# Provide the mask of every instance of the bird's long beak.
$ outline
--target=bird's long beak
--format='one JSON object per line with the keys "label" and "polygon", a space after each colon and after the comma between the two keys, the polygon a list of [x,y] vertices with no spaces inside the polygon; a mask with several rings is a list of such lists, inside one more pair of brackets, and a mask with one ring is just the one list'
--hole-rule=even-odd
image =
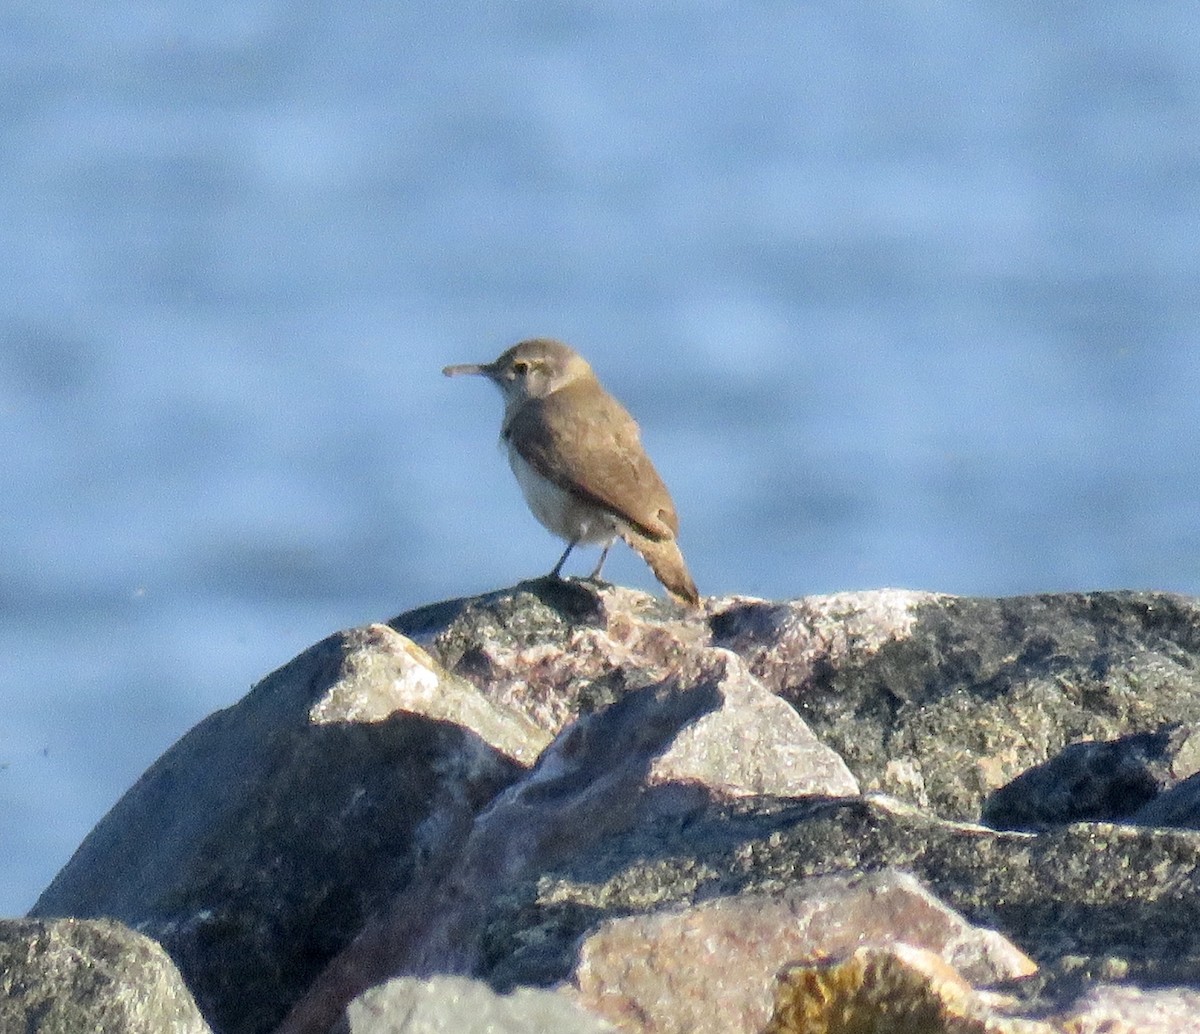
{"label": "bird's long beak", "polygon": [[490,364],[458,364],[444,367],[443,374],[448,377],[452,377],[462,375],[490,375],[491,371]]}

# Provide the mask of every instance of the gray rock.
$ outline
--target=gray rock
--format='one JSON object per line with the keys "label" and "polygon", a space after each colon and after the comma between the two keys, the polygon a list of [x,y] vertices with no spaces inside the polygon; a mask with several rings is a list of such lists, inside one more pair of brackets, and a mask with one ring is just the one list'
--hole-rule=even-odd
{"label": "gray rock", "polygon": [[544,729],[555,731],[578,715],[612,704],[630,689],[673,679],[687,685],[717,676],[726,704],[687,730],[656,765],[651,781],[695,781],[713,794],[856,795],[859,786],[841,758],[815,737],[791,707],[762,685],[735,653],[706,645],[711,636],[705,621],[657,598],[628,590],[585,583],[540,580],[519,585],[516,590],[422,609],[394,619],[393,626],[421,642],[448,667],[474,683],[488,698],[524,715]]}
{"label": "gray rock", "polygon": [[1080,824],[1034,836],[945,821],[886,797],[824,802],[753,798],[717,806],[683,824],[660,818],[609,839],[587,855],[515,886],[497,899],[485,926],[480,973],[498,988],[570,980],[580,941],[601,922],[716,898],[779,893],[819,876],[896,868],[911,872],[936,896],[978,926],[995,929],[1032,957],[1043,969],[1042,978],[1054,998],[1118,964],[1127,978],[1159,984],[1193,984],[1200,969],[1200,900],[1194,885],[1200,870],[1200,834],[1104,824]]}
{"label": "gray rock", "polygon": [[603,921],[583,935],[572,970],[564,985],[583,1006],[625,1028],[663,1034],[758,1034],[771,1017],[771,985],[782,964],[792,959],[826,959],[847,956],[863,946],[892,947],[898,944],[929,951],[968,981],[990,983],[1029,976],[1037,970],[1033,962],[996,932],[975,928],[934,898],[909,875],[889,870],[872,875],[815,877],[775,893],[749,893],[705,900],[693,905]]}
{"label": "gray rock", "polygon": [[368,915],[388,903],[428,853],[469,830],[474,813],[520,774],[520,758],[533,758],[548,737],[482,698],[471,686],[443,673],[425,652],[384,625],[332,636],[259,683],[241,702],[206,719],[158,760],[97,826],[34,906],[32,916],[116,917],[160,941],[173,957],[212,1025],[226,1034],[270,1029],[331,957],[356,935]]}
{"label": "gray rock", "polygon": [[711,604],[712,643],[738,652],[767,687],[792,703],[818,738],[841,755],[866,791],[880,790],[960,821],[977,819],[987,796],[1078,740],[1106,740],[1156,730],[1169,723],[1200,724],[1200,603],[1170,594],[1121,592],[978,599],[914,594],[885,590],[777,603],[750,600],[716,601]]}
{"label": "gray rock", "polygon": [[0,920],[0,1031],[49,1034],[211,1034],[176,967],[158,944],[114,921],[62,919],[53,921]]}
{"label": "gray rock", "polygon": [[849,593],[781,602],[734,598],[706,600],[704,615],[690,615],[664,601],[620,588],[540,580],[485,597],[425,607],[392,622],[491,699],[526,714],[540,727],[554,731],[576,714],[605,705],[630,687],[659,682],[714,647],[734,652],[766,689],[790,703],[819,741],[839,755],[864,790],[885,792],[955,820],[976,820],[990,795],[1077,741],[1105,741],[1156,731],[1169,724],[1200,725],[1200,604],[1171,594],[1121,592],[976,599],[895,590]]}
{"label": "gray rock", "polygon": [[520,989],[502,996],[482,982],[463,977],[443,976],[426,980],[399,978],[373,988],[355,999],[330,1034],[504,1034],[615,1034],[615,1028],[583,1011],[562,996],[544,990]]}
{"label": "gray rock", "polygon": [[615,702],[629,689],[662,682],[690,663],[710,640],[704,618],[646,593],[587,582],[540,579],[486,596],[434,605],[394,618],[391,626],[422,645],[447,668],[469,681],[491,700],[526,716],[538,727],[555,733],[574,717]]}
{"label": "gray rock", "polygon": [[1144,989],[1127,985],[1100,984],[1092,988],[1057,1018],[1063,1029],[1073,1034],[1200,1034],[1200,991],[1175,988]]}
{"label": "gray rock", "polygon": [[703,788],[707,797],[766,795],[783,796],[857,796],[859,785],[840,757],[819,741],[791,706],[764,688],[734,653],[706,647],[697,651],[697,662],[673,677],[684,684],[697,684],[711,679],[722,698],[721,706],[684,729],[654,762],[649,777],[650,785],[694,783]]}

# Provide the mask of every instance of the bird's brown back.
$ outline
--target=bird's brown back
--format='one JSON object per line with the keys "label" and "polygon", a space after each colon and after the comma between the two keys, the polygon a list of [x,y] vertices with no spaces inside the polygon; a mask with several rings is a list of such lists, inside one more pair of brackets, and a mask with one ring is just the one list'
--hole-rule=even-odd
{"label": "bird's brown back", "polygon": [[505,437],[534,469],[559,487],[620,517],[644,534],[656,540],[676,537],[679,523],[669,492],[641,445],[637,422],[593,377],[570,384],[542,398],[532,399],[521,406],[505,428]]}

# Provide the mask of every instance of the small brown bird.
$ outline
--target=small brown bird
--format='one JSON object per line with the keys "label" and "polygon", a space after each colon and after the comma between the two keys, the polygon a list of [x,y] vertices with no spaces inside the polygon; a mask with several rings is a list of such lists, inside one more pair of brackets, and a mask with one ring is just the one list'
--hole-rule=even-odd
{"label": "small brown bird", "polygon": [[578,544],[604,544],[600,559],[591,577],[598,578],[613,541],[619,536],[644,558],[660,582],[679,600],[694,607],[700,599],[677,543],[678,519],[670,494],[641,445],[638,425],[625,408],[602,387],[588,363],[567,345],[547,338],[521,341],[490,363],[446,366],[444,375],[482,374],[498,386],[506,404],[500,436],[507,446],[509,461],[531,511],[546,528],[569,543],[549,576],[557,578],[571,550]]}

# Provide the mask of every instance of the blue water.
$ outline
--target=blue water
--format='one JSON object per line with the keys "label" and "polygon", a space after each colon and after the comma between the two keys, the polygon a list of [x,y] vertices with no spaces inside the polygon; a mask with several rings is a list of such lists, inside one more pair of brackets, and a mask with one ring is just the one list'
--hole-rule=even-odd
{"label": "blue water", "polygon": [[[1200,591],[1200,8],[1174,4],[648,2],[474,4],[8,4],[0,12],[0,472],[0,914],[24,911],[88,830],[153,759],[197,721],[322,635],[430,601],[502,586],[549,569],[561,548],[528,515],[495,442],[501,406],[490,385],[441,378],[444,363],[488,359],[520,337],[548,333],[574,342],[636,415],[682,514],[684,548],[702,592],[779,596],[890,585],[978,594],[1121,587]],[[605,570],[614,580],[653,589],[644,566],[622,549]]]}

